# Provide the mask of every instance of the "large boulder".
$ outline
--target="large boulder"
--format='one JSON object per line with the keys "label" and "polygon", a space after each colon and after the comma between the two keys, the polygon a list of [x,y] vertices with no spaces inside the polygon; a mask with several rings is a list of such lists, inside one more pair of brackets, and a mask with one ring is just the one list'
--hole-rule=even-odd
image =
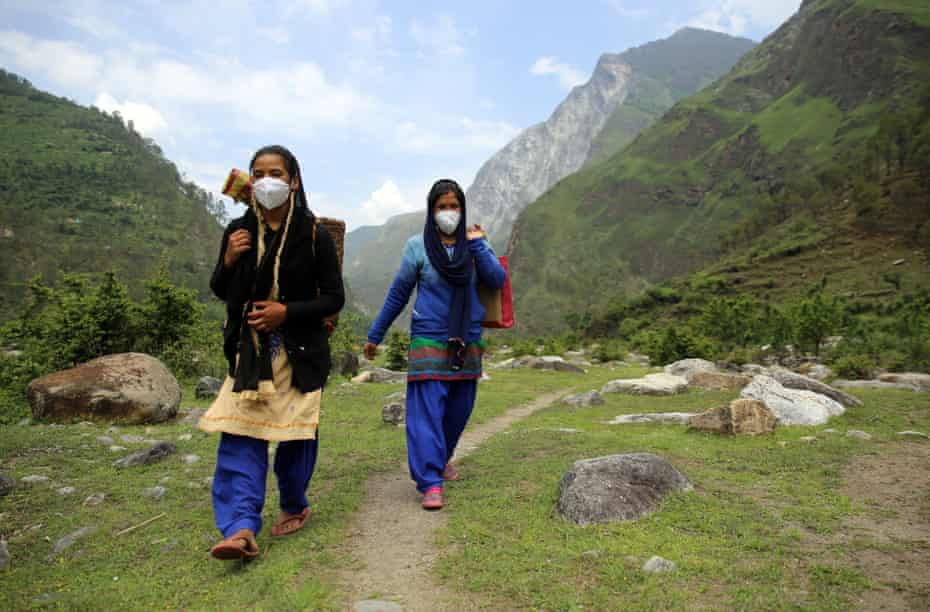
{"label": "large boulder", "polygon": [[70,421],[74,419],[116,421],[134,424],[163,422],[176,416],[181,397],[181,391],[179,383],[160,360],[138,352],[104,356],[70,369],[50,374],[32,381],[26,392],[35,418],[56,421]]}
{"label": "large boulder", "polygon": [[887,373],[880,375],[878,380],[885,382],[908,385],[919,391],[926,392],[930,392],[930,374],[918,373]]}
{"label": "large boulder", "polygon": [[601,393],[623,393],[635,395],[674,395],[685,391],[688,386],[688,382],[685,378],[665,373],[654,373],[638,379],[620,379],[608,382],[602,389]]}
{"label": "large boulder", "polygon": [[685,476],[666,460],[650,453],[630,453],[577,461],[561,478],[560,485],[559,513],[566,519],[582,526],[598,523],[633,520],[656,510],[661,500],[671,493],[691,490],[692,486]]}
{"label": "large boulder", "polygon": [[665,373],[686,378],[690,381],[692,375],[699,372],[720,372],[718,367],[715,363],[702,359],[692,358],[677,361],[667,365],[663,368]]}
{"label": "large boulder", "polygon": [[751,378],[743,375],[719,372],[695,371],[688,377],[689,385],[710,390],[733,391],[740,390],[750,383]]}
{"label": "large boulder", "polygon": [[830,386],[818,380],[778,367],[770,369],[769,375],[786,388],[793,389],[811,391],[818,394],[826,396],[848,408],[862,406],[862,401],[857,398]]}
{"label": "large boulder", "polygon": [[779,425],[818,425],[826,423],[830,417],[842,414],[846,411],[841,404],[830,398],[812,391],[791,389],[785,387],[772,377],[760,375],[755,377],[752,381],[741,393],[741,397],[762,401],[775,415]]}
{"label": "large boulder", "polygon": [[586,407],[603,404],[606,402],[597,390],[591,390],[587,392],[568,396],[563,399],[561,403],[577,408]]}
{"label": "large boulder", "polygon": [[223,381],[217,378],[209,376],[203,376],[198,382],[195,388],[195,397],[199,399],[208,399],[216,397],[218,395],[223,383]]}
{"label": "large boulder", "polygon": [[709,410],[690,419],[688,423],[690,429],[700,431],[724,434],[747,435],[754,435],[771,433],[775,430],[776,419],[774,414],[761,401],[748,399],[736,399],[728,405]]}

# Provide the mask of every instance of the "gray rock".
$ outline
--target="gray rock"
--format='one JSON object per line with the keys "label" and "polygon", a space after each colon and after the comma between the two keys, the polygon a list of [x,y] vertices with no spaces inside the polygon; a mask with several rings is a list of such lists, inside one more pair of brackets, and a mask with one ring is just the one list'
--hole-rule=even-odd
{"label": "gray rock", "polygon": [[114,444],[115,440],[109,436],[99,436],[95,439],[101,444],[109,446]]}
{"label": "gray rock", "polygon": [[182,424],[196,425],[202,416],[206,413],[206,409],[198,408],[191,408],[177,421]]}
{"label": "gray rock", "polygon": [[0,497],[3,497],[10,493],[16,486],[16,480],[9,476],[5,474],[0,473]]}
{"label": "gray rock", "polygon": [[651,358],[647,355],[635,352],[630,352],[626,355],[625,360],[626,362],[641,366],[649,366],[651,363]]}
{"label": "gray rock", "polygon": [[133,434],[127,434],[120,437],[120,439],[123,443],[134,444],[139,444],[144,442],[146,440],[142,436]]}
{"label": "gray rock", "polygon": [[658,556],[653,556],[642,566],[642,571],[649,573],[669,573],[677,571],[677,565],[671,561]]}
{"label": "gray rock", "polygon": [[203,376],[198,382],[195,388],[195,397],[198,399],[210,399],[215,397],[218,395],[223,383],[223,381],[217,378],[209,376]]}
{"label": "gray rock", "polygon": [[838,379],[833,381],[833,386],[846,389],[864,389],[887,390],[897,389],[900,390],[919,391],[916,387],[912,385],[903,383],[886,382],[878,380],[852,380]]}
{"label": "gray rock", "polygon": [[599,559],[602,555],[602,551],[598,550],[590,550],[582,552],[581,557],[585,559],[594,560]]}
{"label": "gray rock", "polygon": [[19,426],[28,426],[32,424],[32,419],[28,417],[22,419],[16,424]]}
{"label": "gray rock", "polygon": [[768,369],[760,364],[749,363],[745,364],[741,367],[741,373],[748,375],[753,376],[761,374],[768,374]]}
{"label": "gray rock", "polygon": [[126,447],[118,445],[112,445],[107,449],[111,452],[121,452],[126,450]]}
{"label": "gray rock", "polygon": [[82,505],[88,507],[92,507],[100,505],[104,502],[106,497],[104,493],[96,493],[87,497],[84,501]]}
{"label": "gray rock", "polygon": [[694,417],[688,421],[689,429],[694,430],[722,434],[747,435],[755,435],[772,433],[775,428],[776,420],[774,415],[761,401],[748,399],[735,399],[728,405],[709,410]]}
{"label": "gray rock", "polygon": [[741,397],[762,401],[775,415],[779,425],[820,425],[826,423],[830,418],[844,413],[845,409],[841,404],[830,398],[811,391],[786,388],[772,377],[759,375],[741,392]]}
{"label": "gray rock", "polygon": [[132,423],[148,423],[165,421],[175,416],[181,397],[181,390],[177,380],[160,360],[142,353],[124,353],[101,357],[67,370],[58,372],[33,380],[27,388],[27,394],[35,419],[69,422],[76,418],[124,421]]}
{"label": "gray rock", "polygon": [[57,489],[57,492],[59,495],[64,496],[70,495],[76,492],[76,488],[72,486],[68,486]]}
{"label": "gray rock", "polygon": [[916,390],[924,392],[930,392],[930,374],[918,373],[886,373],[879,376],[879,381],[909,385]]}
{"label": "gray rock", "polygon": [[691,490],[692,486],[686,478],[666,460],[648,453],[634,453],[609,456],[575,462],[561,479],[558,510],[564,518],[581,526],[618,521],[633,520],[656,510],[661,500],[671,493]]}
{"label": "gray rock", "polygon": [[898,432],[897,431],[896,435],[904,437],[915,437],[927,439],[930,439],[930,435],[918,431],[910,430]]}
{"label": "gray rock", "polygon": [[703,359],[691,358],[688,359],[680,360],[667,365],[663,369],[665,373],[675,376],[680,376],[690,381],[690,377],[697,372],[705,372],[716,373],[721,371],[715,363]]}
{"label": "gray rock", "polygon": [[848,408],[862,406],[862,400],[838,390],[818,380],[792,372],[782,368],[771,368],[769,375],[777,381],[784,387],[791,389],[812,391],[813,392],[830,398]]}
{"label": "gray rock", "polygon": [[30,475],[20,479],[20,482],[32,485],[41,484],[45,484],[50,483],[51,479],[49,477],[41,475]]}
{"label": "gray rock", "polygon": [[200,456],[193,454],[186,454],[181,457],[182,462],[188,465],[194,464],[200,461]]}
{"label": "gray rock", "polygon": [[563,399],[561,403],[574,407],[588,407],[592,405],[597,405],[604,404],[605,401],[601,394],[596,390],[592,390],[587,392],[579,394],[571,395]]}
{"label": "gray rock", "polygon": [[354,603],[353,607],[353,612],[403,612],[404,608],[400,605],[394,602],[379,600],[365,600]]}
{"label": "gray rock", "polygon": [[55,558],[80,539],[97,531],[97,526],[88,526],[71,533],[58,540],[54,546],[52,551],[48,556],[48,560],[51,560]]}
{"label": "gray rock", "polygon": [[188,433],[185,433],[178,436],[178,440],[181,441],[188,441],[192,440],[192,434]]}
{"label": "gray rock", "polygon": [[818,440],[819,439],[815,436],[803,436],[799,438],[799,441],[806,442],[813,442]]}
{"label": "gray rock", "polygon": [[672,412],[664,413],[652,413],[621,415],[605,423],[609,425],[649,423],[672,424],[688,424],[692,418],[696,417],[698,413]]}
{"label": "gray rock", "polygon": [[141,493],[143,497],[151,498],[157,500],[161,500],[165,495],[167,491],[166,487],[160,486],[156,486],[144,489]]}
{"label": "gray rock", "polygon": [[134,453],[114,462],[114,466],[121,469],[140,465],[146,465],[158,462],[168,456],[177,452],[177,448],[173,443],[167,442],[162,442],[148,449]]}
{"label": "gray rock", "polygon": [[607,382],[601,390],[601,393],[622,393],[634,395],[647,395],[651,396],[672,395],[681,393],[687,389],[688,383],[685,378],[665,373],[654,373],[638,379],[621,379]]}
{"label": "gray rock", "polygon": [[10,561],[11,557],[8,549],[8,545],[6,540],[0,539],[0,570],[6,568]]}
{"label": "gray rock", "polygon": [[392,403],[385,404],[382,409],[382,419],[385,424],[398,425],[404,422],[405,418],[405,407],[403,403],[397,402],[390,402]]}
{"label": "gray rock", "polygon": [[383,368],[374,368],[363,372],[351,379],[353,383],[401,383],[406,382],[407,375],[406,372],[393,371]]}
{"label": "gray rock", "polygon": [[832,369],[822,364],[815,364],[807,371],[807,376],[818,381],[823,381],[835,375]]}
{"label": "gray rock", "polygon": [[848,430],[846,434],[847,437],[851,437],[856,438],[862,440],[871,440],[873,436],[866,432],[859,430]]}

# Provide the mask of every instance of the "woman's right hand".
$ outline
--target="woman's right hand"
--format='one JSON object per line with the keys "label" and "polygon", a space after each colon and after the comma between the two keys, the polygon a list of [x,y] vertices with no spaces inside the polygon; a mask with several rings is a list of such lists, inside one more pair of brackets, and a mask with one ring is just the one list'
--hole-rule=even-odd
{"label": "woman's right hand", "polygon": [[251,237],[248,229],[241,229],[232,233],[228,239],[224,257],[224,266],[231,269],[243,253],[251,249]]}
{"label": "woman's right hand", "polygon": [[375,358],[377,353],[377,344],[370,342],[366,342],[364,348],[364,352],[365,358],[372,362]]}

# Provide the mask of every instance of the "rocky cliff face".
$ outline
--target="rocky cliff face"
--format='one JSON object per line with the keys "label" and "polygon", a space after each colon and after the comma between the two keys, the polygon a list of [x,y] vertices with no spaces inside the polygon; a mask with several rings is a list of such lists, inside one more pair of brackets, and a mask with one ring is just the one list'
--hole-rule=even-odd
{"label": "rocky cliff face", "polygon": [[612,114],[628,95],[632,69],[618,54],[605,54],[599,61],[591,79],[585,84],[575,88],[546,121],[528,128],[484,164],[466,194],[469,205],[470,219],[482,224],[497,245],[506,243],[515,219],[526,207],[562,178],[580,169],[588,158],[592,143]]}

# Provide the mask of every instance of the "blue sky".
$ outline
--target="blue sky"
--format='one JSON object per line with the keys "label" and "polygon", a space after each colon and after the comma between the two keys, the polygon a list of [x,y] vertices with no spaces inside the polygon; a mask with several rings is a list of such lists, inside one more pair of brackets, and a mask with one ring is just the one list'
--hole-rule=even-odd
{"label": "blue sky", "polygon": [[[38,88],[130,118],[140,132],[155,139],[186,176],[215,193],[230,167],[245,167],[255,148],[276,142],[292,148],[300,161],[314,211],[347,220],[350,227],[382,222],[390,215],[422,208],[428,186],[436,177],[449,176],[468,186],[482,162],[526,127],[545,119],[573,86],[585,81],[602,53],[617,52],[669,35],[682,26],[692,25],[762,40],[798,8],[800,0],[593,0],[566,2],[496,0],[461,3],[361,0],[222,1],[172,0],[27,2],[0,0],[5,22],[0,28],[0,67],[29,78]],[[230,203],[232,214],[243,210]]]}

